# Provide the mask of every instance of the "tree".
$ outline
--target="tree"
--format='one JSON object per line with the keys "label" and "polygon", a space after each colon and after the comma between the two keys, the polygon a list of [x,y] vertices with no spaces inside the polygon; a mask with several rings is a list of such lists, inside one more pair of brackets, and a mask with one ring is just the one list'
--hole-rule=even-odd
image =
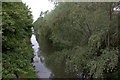
{"label": "tree", "polygon": [[[36,34],[42,50],[47,42],[48,41],[50,45],[54,48],[54,51],[46,57],[46,63],[51,64],[49,63],[54,64],[53,63],[57,65],[61,63],[64,63],[66,67],[66,73],[75,73],[77,77],[84,77],[82,76],[77,76],[77,75],[82,73],[82,75],[83,75],[90,78],[109,78],[114,76],[114,77],[118,78],[117,74],[119,69],[118,64],[118,56],[119,58],[118,51],[118,45],[117,41],[119,40],[117,36],[118,34],[117,27],[118,29],[118,23],[117,18],[118,16],[112,13],[113,8],[118,4],[116,3],[76,3],[72,2],[74,3],[58,3],[58,6],[55,7],[55,9],[48,13],[42,18],[38,18],[38,20],[34,23],[35,27]],[[43,41],[41,37],[43,37],[47,40],[43,45]],[[40,35],[37,34],[39,33]]]}
{"label": "tree", "polygon": [[32,63],[31,65],[31,60],[34,56],[33,54],[33,50],[31,46],[30,38],[32,34],[32,30],[31,27],[33,27],[32,21],[33,22],[31,11],[26,6],[26,4],[21,3],[23,2],[17,3],[18,2],[14,3],[10,2],[8,3],[3,3],[2,6],[2,22],[3,20],[2,27],[2,38],[3,36],[2,43],[2,52],[3,72],[3,78],[31,78],[36,77],[33,67]]}

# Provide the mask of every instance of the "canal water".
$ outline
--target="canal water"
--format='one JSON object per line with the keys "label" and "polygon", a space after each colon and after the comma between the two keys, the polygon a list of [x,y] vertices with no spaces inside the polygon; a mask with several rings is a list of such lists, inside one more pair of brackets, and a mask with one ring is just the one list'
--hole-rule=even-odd
{"label": "canal water", "polygon": [[[34,33],[34,29],[32,29],[33,31],[33,33],[31,37],[32,48],[34,49],[34,53],[35,57],[33,59],[33,64],[35,68],[34,69],[36,72],[36,76],[37,74],[38,78],[71,78],[76,77],[72,75],[74,74],[66,74],[65,70],[65,66],[64,65],[60,66],[55,65],[51,63],[52,64],[46,64],[45,61],[46,57],[49,56],[49,55],[45,53],[49,53],[50,54],[51,50],[50,46],[51,47],[52,46],[47,45],[45,48],[47,52],[46,52],[39,50],[43,47],[40,48],[39,44],[36,39],[36,37]],[[46,46],[47,42],[44,38],[42,42],[43,42],[43,43],[40,44],[43,44],[44,43],[44,46],[45,44]]]}
{"label": "canal water", "polygon": [[[41,53],[39,49],[40,48],[38,43],[36,39],[36,36],[33,34],[32,33],[31,42],[33,46],[31,47],[34,49],[34,53],[35,57],[33,59],[33,65],[35,66],[35,70],[38,77],[41,78],[49,78],[51,74],[51,72],[46,66],[44,62],[43,63],[44,57],[43,56],[39,56],[40,52]],[[33,29],[33,31],[34,31],[34,30]]]}

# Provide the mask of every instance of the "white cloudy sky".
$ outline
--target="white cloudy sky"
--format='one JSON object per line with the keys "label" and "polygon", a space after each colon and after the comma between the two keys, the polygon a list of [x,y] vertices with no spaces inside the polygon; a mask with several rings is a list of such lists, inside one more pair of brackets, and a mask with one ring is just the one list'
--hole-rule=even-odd
{"label": "white cloudy sky", "polygon": [[50,10],[54,8],[54,4],[51,2],[47,0],[22,0],[22,2],[27,4],[29,7],[29,9],[30,7],[33,15],[34,22],[35,21],[36,21],[39,16],[41,11],[43,11],[43,12],[47,10]]}

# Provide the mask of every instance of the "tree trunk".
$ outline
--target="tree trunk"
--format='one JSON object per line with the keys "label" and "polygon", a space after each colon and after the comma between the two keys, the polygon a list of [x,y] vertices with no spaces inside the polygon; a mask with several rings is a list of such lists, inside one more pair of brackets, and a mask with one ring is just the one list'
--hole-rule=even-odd
{"label": "tree trunk", "polygon": [[112,17],[111,4],[110,4],[109,17],[109,24],[108,37],[108,49],[110,49],[110,30]]}

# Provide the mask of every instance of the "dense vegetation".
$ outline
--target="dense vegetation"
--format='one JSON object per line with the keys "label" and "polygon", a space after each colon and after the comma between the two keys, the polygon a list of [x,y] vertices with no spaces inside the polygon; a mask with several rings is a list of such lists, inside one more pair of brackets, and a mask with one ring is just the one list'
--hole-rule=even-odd
{"label": "dense vegetation", "polygon": [[0,80],[2,77],[2,58],[1,60],[2,56],[2,31],[1,27],[2,23],[2,17],[1,19],[2,15],[2,4],[0,0]]}
{"label": "dense vegetation", "polygon": [[118,3],[77,3],[72,2],[72,3],[57,3],[55,9],[50,12],[46,11],[47,12],[41,12],[40,16],[36,22],[34,24],[38,42],[40,43],[40,47],[43,52],[45,52],[50,51],[47,53],[49,53],[45,60],[46,64],[51,64],[56,66],[56,68],[61,65],[59,64],[64,64],[65,66],[65,72],[68,73],[73,73],[77,75],[75,76],[80,78],[80,77],[99,78],[117,78],[119,77],[118,73],[120,69],[119,66],[119,54],[118,52],[120,43],[118,35],[118,14],[114,14],[113,9]]}
{"label": "dense vegetation", "polygon": [[13,2],[6,3],[8,2],[3,2],[2,5],[2,33],[2,57],[3,69],[2,67],[3,72],[2,77],[5,78],[35,78],[36,76],[34,71],[33,66],[31,63],[33,56],[34,58],[32,46],[31,45],[30,38],[32,34],[31,26],[32,28],[33,26],[32,21],[33,23],[33,21],[30,9],[29,10],[25,3],[24,5],[22,2],[16,3],[18,2],[11,3]]}

